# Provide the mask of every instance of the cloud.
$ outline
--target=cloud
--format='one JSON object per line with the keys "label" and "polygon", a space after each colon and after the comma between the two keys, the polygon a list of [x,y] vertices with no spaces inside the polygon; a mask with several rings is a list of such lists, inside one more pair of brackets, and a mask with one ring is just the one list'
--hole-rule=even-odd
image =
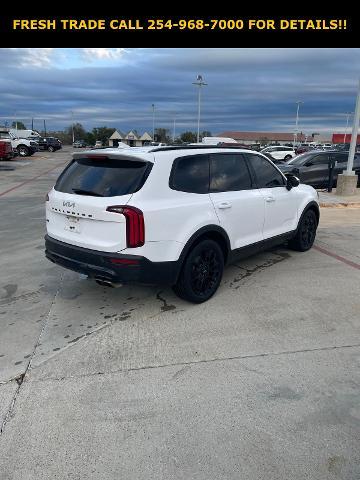
{"label": "cloud", "polygon": [[92,62],[96,60],[116,60],[122,58],[126,51],[124,48],[82,48],[82,54],[85,60],[89,62]]}
{"label": "cloud", "polygon": [[197,110],[197,89],[192,83],[200,73],[208,84],[203,90],[201,127],[214,133],[224,130],[294,131],[296,100],[303,100],[300,111],[300,128],[309,133],[316,131],[342,131],[346,124],[346,112],[354,110],[357,83],[360,69],[359,49],[128,49],[120,48],[90,49],[0,49],[0,81],[1,103],[0,121],[11,120],[15,110],[19,119],[28,124],[33,116],[41,122],[45,118],[51,129],[61,129],[71,124],[71,114],[87,128],[103,125],[123,129],[152,130],[152,103],[156,105],[155,127],[172,128],[175,113],[178,132],[188,129],[196,130]]}
{"label": "cloud", "polygon": [[40,48],[36,49],[18,48],[11,48],[9,49],[1,49],[0,57],[2,57],[5,61],[5,65],[9,65],[20,68],[50,68],[52,65],[52,59],[55,48]]}

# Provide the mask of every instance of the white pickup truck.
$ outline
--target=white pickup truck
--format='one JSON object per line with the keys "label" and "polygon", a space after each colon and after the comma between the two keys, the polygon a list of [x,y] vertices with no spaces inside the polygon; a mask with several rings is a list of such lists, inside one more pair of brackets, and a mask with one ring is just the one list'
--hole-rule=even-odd
{"label": "white pickup truck", "polygon": [[31,139],[19,138],[16,136],[6,128],[2,128],[0,131],[0,139],[10,141],[14,151],[15,149],[20,157],[30,156],[34,153],[39,150],[39,146],[37,142]]}

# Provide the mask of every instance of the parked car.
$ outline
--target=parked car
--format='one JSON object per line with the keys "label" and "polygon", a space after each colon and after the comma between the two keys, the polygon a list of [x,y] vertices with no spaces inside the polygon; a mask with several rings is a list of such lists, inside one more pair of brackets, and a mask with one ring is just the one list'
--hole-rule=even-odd
{"label": "parked car", "polygon": [[282,164],[286,163],[285,160],[275,158],[270,154],[272,153],[266,152],[262,152],[262,154],[268,158],[275,164]]}
{"label": "parked car", "polygon": [[52,152],[58,150],[62,148],[62,144],[61,143],[57,138],[53,137],[40,137],[37,141],[40,150],[46,150],[50,152]]}
{"label": "parked car", "polygon": [[12,143],[5,140],[0,140],[0,160],[11,160],[13,157],[13,149],[11,144]]}
{"label": "parked car", "polygon": [[[333,186],[335,186],[337,181],[337,175],[346,169],[348,158],[348,152],[340,152],[336,150],[328,151],[323,151],[315,150],[300,155],[283,164],[279,165],[280,170],[285,174],[290,173],[297,176],[301,182],[310,185],[314,187],[323,188],[328,185],[329,177],[329,164],[330,160],[337,162],[334,171],[334,182]],[[356,174],[360,174],[360,155],[356,155],[354,161],[354,169]]]}
{"label": "parked car", "polygon": [[262,154],[250,150],[195,146],[191,147],[156,147],[148,149],[103,149],[74,153],[73,158],[48,194],[46,204],[46,258],[61,266],[88,275],[102,285],[113,286],[125,283],[170,284],[179,297],[195,303],[200,303],[209,299],[218,289],[223,273],[224,265],[258,250],[288,241],[292,248],[303,252],[310,249],[314,242],[319,218],[318,193],[309,185],[299,185],[299,180],[291,174],[286,176]]}
{"label": "parked car", "polygon": [[295,152],[297,156],[298,155],[314,149],[314,147],[308,144],[301,144],[295,148]]}
{"label": "parked car", "polygon": [[[343,143],[341,144],[337,144],[333,147],[337,150],[342,151],[349,151],[350,147],[350,143]],[[356,152],[360,152],[360,144],[357,144],[356,147]]]}
{"label": "parked car", "polygon": [[73,142],[73,148],[84,148],[88,147],[87,143],[85,141],[81,140],[75,140],[77,141]]}
{"label": "parked car", "polygon": [[259,152],[264,153],[270,153],[272,157],[276,160],[284,160],[286,161],[290,159],[296,155],[295,151],[293,147],[281,146],[270,146],[263,149]]}
{"label": "parked car", "polygon": [[11,144],[12,148],[17,150],[18,154],[22,157],[29,156],[33,155],[39,148],[38,143],[32,140],[21,138],[16,137],[6,128],[0,129],[0,139],[7,141]]}
{"label": "parked car", "polygon": [[250,147],[249,148],[252,150],[256,151],[260,151],[262,148],[261,144],[252,144],[248,146]]}

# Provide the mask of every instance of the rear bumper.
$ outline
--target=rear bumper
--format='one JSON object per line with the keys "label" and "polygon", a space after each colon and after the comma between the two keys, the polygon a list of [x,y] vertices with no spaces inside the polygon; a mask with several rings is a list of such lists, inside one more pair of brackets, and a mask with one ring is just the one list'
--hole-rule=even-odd
{"label": "rear bumper", "polygon": [[[170,262],[152,262],[145,257],[133,255],[125,255],[117,253],[110,253],[91,250],[65,243],[54,239],[47,235],[45,237],[45,255],[51,261],[65,268],[81,273],[85,274],[92,278],[109,281],[115,283],[131,283],[151,285],[159,284],[168,285],[174,285],[176,281],[180,265],[178,261]],[[124,263],[114,263],[119,261]]]}

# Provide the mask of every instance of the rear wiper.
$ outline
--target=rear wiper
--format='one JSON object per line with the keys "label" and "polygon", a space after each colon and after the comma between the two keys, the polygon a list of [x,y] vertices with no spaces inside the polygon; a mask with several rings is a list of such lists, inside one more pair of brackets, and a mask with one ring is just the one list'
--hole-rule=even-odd
{"label": "rear wiper", "polygon": [[103,197],[104,196],[96,192],[80,189],[72,189],[72,190],[75,194],[84,195],[95,196],[99,197]]}

